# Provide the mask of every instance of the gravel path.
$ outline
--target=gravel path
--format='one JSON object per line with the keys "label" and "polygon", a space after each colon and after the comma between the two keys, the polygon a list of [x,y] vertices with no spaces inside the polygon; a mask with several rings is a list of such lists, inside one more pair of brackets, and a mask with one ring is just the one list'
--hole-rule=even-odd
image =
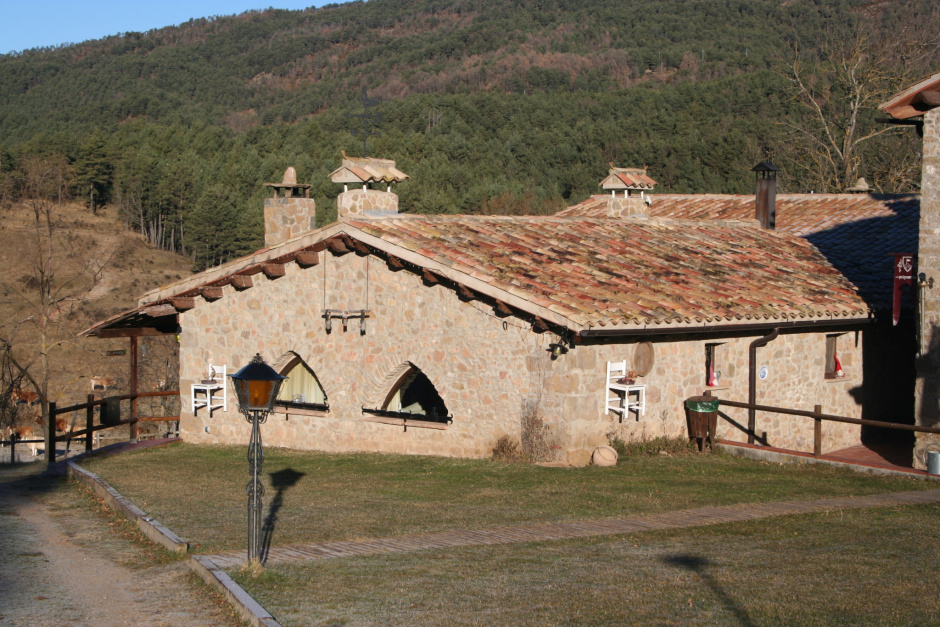
{"label": "gravel path", "polygon": [[159,549],[136,543],[118,531],[120,525],[96,512],[92,497],[81,494],[77,485],[65,485],[65,479],[37,477],[38,463],[0,470],[0,625],[35,626],[86,626],[105,627],[129,625],[149,627],[201,627],[216,626],[233,627],[241,624],[217,595],[197,582],[183,561],[166,561]]}

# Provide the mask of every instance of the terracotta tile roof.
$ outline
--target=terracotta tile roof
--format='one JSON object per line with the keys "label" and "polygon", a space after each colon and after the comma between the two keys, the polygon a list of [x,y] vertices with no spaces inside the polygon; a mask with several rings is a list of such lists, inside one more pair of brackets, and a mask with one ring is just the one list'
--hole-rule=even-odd
{"label": "terracotta tile roof", "polygon": [[642,190],[650,190],[656,185],[656,181],[649,177],[645,169],[633,168],[611,168],[608,176],[599,183],[599,186],[609,190],[621,190],[625,189]]}
{"label": "terracotta tile roof", "polygon": [[[918,253],[919,195],[843,194],[779,194],[776,198],[776,231],[799,235],[816,246],[831,263],[857,287],[861,296],[875,311],[890,308],[892,293],[892,266],[891,253]],[[754,219],[755,212],[754,195],[678,194],[653,194],[648,212],[653,217],[703,220]],[[556,214],[571,217],[604,217],[608,196],[596,195]]]}
{"label": "terracotta tile roof", "polygon": [[806,241],[789,235],[752,228],[700,221],[579,219],[532,217],[402,217],[370,221],[349,220],[348,225],[383,241],[424,256],[428,261],[477,278],[495,289],[507,292],[562,315],[575,327],[627,327],[651,324],[715,323],[784,318],[866,317],[868,309],[850,284]]}
{"label": "terracotta tile roof", "polygon": [[897,119],[908,119],[914,117],[922,116],[925,112],[935,108],[940,100],[940,73],[936,73],[895,95],[888,101],[878,106]]}
{"label": "terracotta tile roof", "polygon": [[141,324],[136,318],[157,306],[198,307],[204,287],[227,284],[237,275],[252,276],[268,263],[286,263],[303,250],[324,250],[326,240],[339,237],[357,240],[377,254],[394,256],[418,268],[432,271],[459,285],[554,324],[574,330],[658,329],[766,323],[770,321],[806,323],[868,319],[869,307],[849,281],[806,239],[785,233],[760,229],[754,221],[686,220],[634,217],[627,219],[493,216],[417,216],[404,214],[380,219],[348,219],[145,294],[138,308],[93,326],[86,334]]}
{"label": "terracotta tile roof", "polygon": [[397,169],[395,160],[372,158],[347,157],[344,152],[342,165],[330,174],[331,180],[338,183],[363,183],[382,182],[387,183],[403,181],[411,177]]}

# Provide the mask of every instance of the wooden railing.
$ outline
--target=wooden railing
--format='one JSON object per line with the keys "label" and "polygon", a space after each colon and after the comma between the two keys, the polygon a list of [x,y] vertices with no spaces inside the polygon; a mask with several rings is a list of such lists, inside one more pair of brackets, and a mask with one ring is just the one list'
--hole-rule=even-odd
{"label": "wooden railing", "polygon": [[[829,421],[898,430],[927,433],[940,434],[940,428],[934,427],[926,427],[854,418],[822,413],[820,405],[815,405],[813,411],[791,409],[727,400],[715,397],[719,401],[719,405],[787,415],[807,417],[814,419],[814,447],[813,454],[818,457],[822,455],[822,421]],[[753,443],[756,434],[748,431],[749,443]],[[705,396],[713,396],[708,391]]]}
{"label": "wooden railing", "polygon": [[[130,394],[98,399],[92,394],[88,395],[87,402],[58,409],[56,402],[49,402],[49,417],[46,425],[50,445],[45,447],[45,462],[50,463],[55,461],[56,442],[70,442],[77,439],[85,439],[85,452],[89,452],[93,449],[94,436],[96,432],[126,425],[134,427],[141,422],[170,422],[180,420],[179,416],[142,417],[137,415],[137,400],[143,398],[179,396],[179,390]],[[95,408],[104,406],[112,397],[122,402],[131,401],[130,419],[121,420],[108,424],[94,424]],[[85,429],[70,431],[62,435],[56,435],[55,426],[57,417],[81,410],[85,410]],[[10,438],[7,442],[10,446],[10,464],[15,462],[15,444],[45,443],[46,439],[16,439],[12,433]],[[134,431],[131,438],[137,437]]]}

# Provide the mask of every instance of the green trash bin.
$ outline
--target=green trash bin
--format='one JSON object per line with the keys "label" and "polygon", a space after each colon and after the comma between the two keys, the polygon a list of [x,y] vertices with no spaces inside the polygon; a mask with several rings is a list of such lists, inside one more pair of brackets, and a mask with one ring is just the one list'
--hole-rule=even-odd
{"label": "green trash bin", "polygon": [[699,451],[704,450],[704,442],[707,437],[709,443],[713,448],[717,425],[717,414],[719,406],[719,399],[708,396],[697,396],[686,399],[685,404],[690,438],[698,439]]}

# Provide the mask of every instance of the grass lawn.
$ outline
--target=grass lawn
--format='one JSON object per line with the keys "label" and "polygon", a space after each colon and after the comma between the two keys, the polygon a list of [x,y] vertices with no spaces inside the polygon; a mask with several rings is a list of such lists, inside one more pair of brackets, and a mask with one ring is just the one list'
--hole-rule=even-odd
{"label": "grass lawn", "polygon": [[286,627],[322,625],[613,625],[939,625],[940,539],[937,532],[940,504],[784,517],[682,530],[559,542],[476,547],[270,566],[259,578],[233,572],[234,578]]}
{"label": "grass lawn", "polygon": [[[265,517],[273,509],[277,512],[272,544],[374,538],[459,529],[484,528],[507,524],[620,517],[713,505],[817,498],[936,488],[934,483],[902,478],[877,477],[819,465],[783,465],[757,462],[726,455],[627,457],[615,468],[551,468],[477,460],[377,454],[330,454],[269,448],[265,452]],[[212,552],[245,547],[248,468],[245,447],[179,445],[87,460],[82,464],[183,537],[198,544],[197,552]]]}

